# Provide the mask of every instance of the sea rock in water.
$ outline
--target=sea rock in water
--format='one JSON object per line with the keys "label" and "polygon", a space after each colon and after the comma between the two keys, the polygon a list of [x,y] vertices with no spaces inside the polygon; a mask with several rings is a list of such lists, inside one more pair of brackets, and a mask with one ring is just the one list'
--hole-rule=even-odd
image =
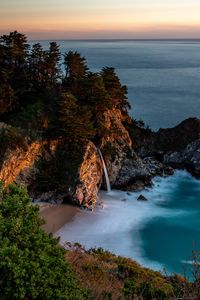
{"label": "sea rock in water", "polygon": [[139,201],[148,201],[146,197],[141,194],[137,199]]}
{"label": "sea rock in water", "polygon": [[174,174],[174,169],[172,167],[168,166],[163,169],[165,170],[163,170],[165,175],[169,175],[170,176]]}

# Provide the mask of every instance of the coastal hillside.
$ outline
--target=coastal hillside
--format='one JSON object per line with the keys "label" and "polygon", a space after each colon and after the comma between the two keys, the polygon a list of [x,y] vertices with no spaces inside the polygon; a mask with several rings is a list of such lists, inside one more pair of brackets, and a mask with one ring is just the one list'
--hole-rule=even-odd
{"label": "coastal hillside", "polygon": [[[43,222],[38,215],[38,207],[30,203],[46,202],[56,204],[71,204],[92,210],[97,203],[99,189],[106,189],[105,171],[107,172],[112,188],[129,191],[141,191],[146,187],[152,187],[152,178],[157,175],[168,176],[173,174],[175,168],[186,169],[195,177],[200,178],[200,120],[193,118],[184,121],[175,127],[154,132],[141,121],[135,120],[129,116],[130,105],[127,98],[127,89],[121,82],[113,68],[105,67],[96,74],[88,69],[86,59],[77,52],[68,51],[62,58],[58,44],[51,42],[47,51],[38,43],[29,46],[26,36],[15,31],[0,38],[0,178],[1,182],[0,195],[0,288],[2,300],[25,299],[51,300],[56,299],[134,299],[138,300],[165,299],[199,299],[199,288],[198,257],[194,266],[195,277],[193,283],[177,275],[170,276],[144,268],[130,259],[117,256],[102,249],[91,249],[86,251],[81,245],[67,244],[65,248],[61,247],[56,239],[42,230]],[[141,193],[139,200],[146,200]]]}
{"label": "coastal hillside", "polygon": [[97,148],[101,148],[108,161],[112,161],[109,166],[109,173],[113,175],[114,182],[122,160],[131,146],[131,141],[128,133],[123,124],[128,116],[127,112],[129,104],[126,96],[127,92],[126,87],[122,86],[113,68],[104,68],[98,73],[93,73],[88,70],[86,59],[76,52],[67,52],[62,60],[58,45],[54,42],[50,43],[49,50],[44,50],[40,44],[35,44],[30,47],[25,36],[17,32],[13,32],[8,35],[1,37],[0,50],[0,75],[2,84],[0,90],[0,134],[1,144],[0,177],[6,187],[9,183],[15,182],[26,185],[32,198],[39,201],[45,201],[70,202],[85,206],[93,205],[96,201],[98,191],[102,183],[102,164]]}
{"label": "coastal hillside", "polygon": [[173,168],[186,168],[196,177],[200,176],[199,154],[200,124],[199,119],[189,119],[184,121],[179,125],[170,129],[161,129],[157,132],[153,132],[150,128],[145,127],[142,121],[136,121],[128,115],[130,105],[127,98],[127,87],[122,85],[114,69],[106,66],[98,73],[92,72],[88,69],[86,59],[76,52],[68,51],[62,58],[58,45],[54,42],[50,42],[48,50],[44,50],[39,43],[28,45],[26,36],[17,32],[12,32],[8,35],[2,36],[0,40],[0,77],[1,81],[0,92],[0,178],[4,183],[5,188],[10,183],[15,182],[26,186],[33,200],[57,203],[71,203],[87,207],[93,207],[97,200],[97,195],[100,187],[105,188],[101,152],[106,164],[111,186],[117,189],[130,190],[140,190],[146,186],[151,186],[153,175],[173,175]]}
{"label": "coastal hillside", "polygon": [[[102,249],[91,249],[87,251],[79,244],[72,245],[69,243],[63,248],[58,244],[58,240],[43,231],[41,227],[43,221],[39,216],[39,207],[31,205],[31,200],[24,188],[10,185],[8,189],[0,189],[1,202],[0,205],[0,232],[1,236],[0,243],[0,273],[1,279],[0,283],[1,299],[10,300],[18,299],[23,300],[27,299],[54,300],[77,300],[90,299],[101,300],[116,299],[126,300],[133,299],[137,300],[192,299],[199,300],[199,287],[198,274],[196,273],[195,281],[191,283],[184,278],[178,275],[171,275],[171,276],[142,267],[136,262],[128,258],[120,257]],[[197,270],[198,265],[194,263],[194,271]],[[195,254],[194,259],[199,259]]]}

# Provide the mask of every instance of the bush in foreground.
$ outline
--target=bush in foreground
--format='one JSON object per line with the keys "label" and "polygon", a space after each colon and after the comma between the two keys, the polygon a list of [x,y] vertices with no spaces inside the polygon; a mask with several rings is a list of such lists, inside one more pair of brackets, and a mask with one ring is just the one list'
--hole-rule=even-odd
{"label": "bush in foreground", "polygon": [[0,192],[1,201],[0,206],[0,300],[27,299],[38,299],[42,300],[55,299],[85,299],[85,293],[80,288],[73,274],[69,265],[64,258],[65,251],[58,244],[58,240],[46,234],[39,226],[44,222],[39,218],[38,207],[32,205],[29,197],[25,189],[21,187],[10,186],[8,190]]}

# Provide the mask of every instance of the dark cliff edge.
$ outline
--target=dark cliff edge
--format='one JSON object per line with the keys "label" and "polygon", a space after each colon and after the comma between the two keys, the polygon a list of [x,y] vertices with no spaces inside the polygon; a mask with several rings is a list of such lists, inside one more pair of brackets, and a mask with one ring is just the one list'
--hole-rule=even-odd
{"label": "dark cliff edge", "polygon": [[129,125],[128,127],[131,137],[136,143],[132,145],[137,154],[144,159],[144,158],[151,157],[157,160],[167,167],[168,166],[174,168],[185,169],[189,171],[192,175],[198,178],[200,177],[200,141],[200,119],[196,118],[188,118],[173,128],[161,129],[157,132],[152,132],[151,130],[139,127],[136,123]]}

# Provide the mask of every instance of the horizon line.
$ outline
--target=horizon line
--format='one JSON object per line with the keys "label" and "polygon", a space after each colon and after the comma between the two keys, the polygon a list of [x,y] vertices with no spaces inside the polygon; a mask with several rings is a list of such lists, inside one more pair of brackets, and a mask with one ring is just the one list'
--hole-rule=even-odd
{"label": "horizon line", "polygon": [[40,38],[36,39],[26,39],[31,42],[38,41],[51,41],[49,40],[58,41],[106,41],[104,42],[109,41],[200,41],[200,38],[86,38],[78,39],[80,38],[60,39],[43,39]]}

